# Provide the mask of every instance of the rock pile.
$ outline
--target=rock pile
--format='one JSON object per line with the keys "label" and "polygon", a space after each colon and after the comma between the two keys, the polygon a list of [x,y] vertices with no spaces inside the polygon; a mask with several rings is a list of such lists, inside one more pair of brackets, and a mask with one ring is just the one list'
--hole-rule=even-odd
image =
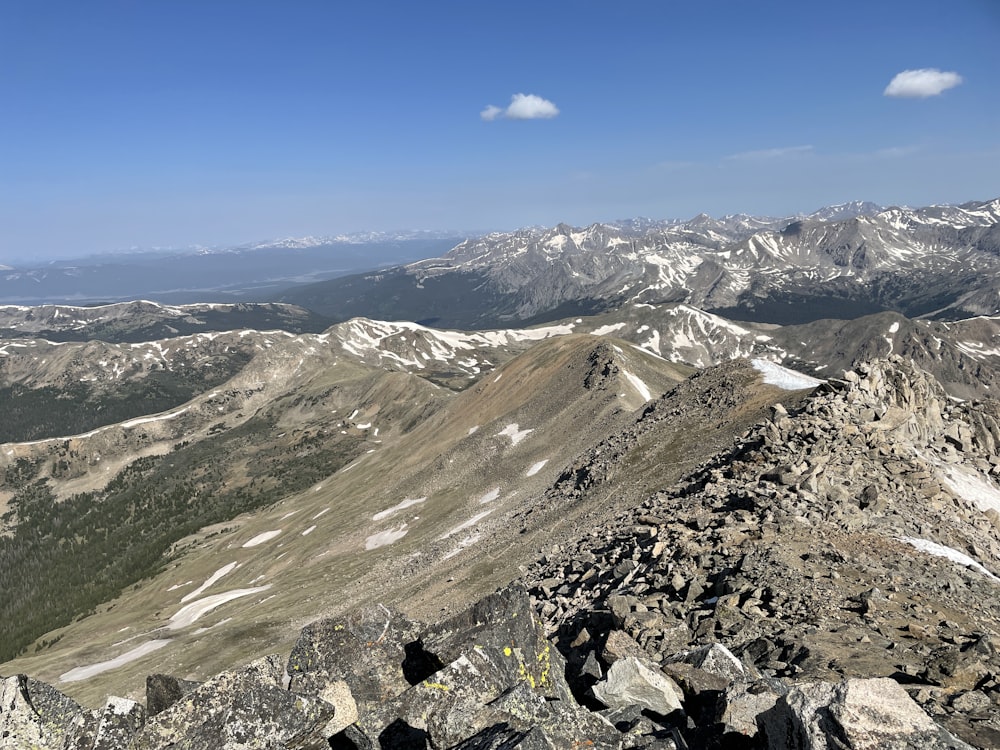
{"label": "rock pile", "polygon": [[1000,609],[997,604],[1000,541],[997,532],[1000,425],[995,404],[952,402],[932,379],[901,360],[874,362],[817,391],[793,414],[776,404],[769,419],[751,428],[730,451],[722,453],[674,488],[659,492],[615,523],[597,527],[575,545],[549,549],[526,576],[547,627],[569,659],[571,683],[578,692],[594,682],[595,665],[633,654],[664,665],[677,650],[721,642],[770,682],[763,694],[776,694],[801,680],[839,681],[859,677],[892,677],[931,715],[978,747],[1000,747]]}
{"label": "rock pile", "polygon": [[111,750],[284,748],[514,750],[552,750],[556,748],[677,749],[719,736],[738,739],[746,748],[763,741],[776,748],[826,748],[826,736],[847,738],[843,747],[969,748],[930,719],[894,681],[885,679],[793,684],[766,679],[719,644],[673,654],[662,667],[644,656],[605,654],[588,668],[595,681],[580,705],[565,678],[566,662],[545,637],[525,589],[514,585],[494,593],[453,619],[425,628],[380,604],[305,627],[286,664],[274,655],[198,684],[156,674],[147,680],[147,706],[112,697],[100,711],[86,710],[51,687],[19,675],[0,682],[0,748],[59,748],[63,750]]}

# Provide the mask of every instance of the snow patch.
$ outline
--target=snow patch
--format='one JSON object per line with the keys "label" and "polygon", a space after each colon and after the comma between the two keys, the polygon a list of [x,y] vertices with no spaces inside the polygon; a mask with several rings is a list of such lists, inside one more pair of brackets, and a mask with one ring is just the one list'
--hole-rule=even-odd
{"label": "snow patch", "polygon": [[406,522],[397,529],[392,529],[380,532],[367,537],[365,544],[365,550],[371,550],[392,544],[405,536],[408,531]]}
{"label": "snow patch", "polygon": [[476,544],[482,536],[478,534],[474,534],[464,538],[458,542],[456,547],[442,557],[442,561],[449,559],[457,555],[467,548]]}
{"label": "snow patch", "polygon": [[312,525],[306,529],[301,533],[301,536],[306,536],[308,535],[318,527],[316,525]]}
{"label": "snow patch", "polygon": [[237,589],[210,596],[193,602],[181,608],[171,617],[166,629],[175,630],[189,626],[206,614],[216,608],[230,601],[264,591],[270,588],[270,584],[264,586],[244,589]]}
{"label": "snow patch", "polygon": [[1000,580],[977,561],[969,556],[953,548],[927,540],[910,537],[901,537],[899,540],[911,545],[917,549],[933,556],[942,557],[975,570],[994,580]]}
{"label": "snow patch", "polygon": [[939,477],[946,486],[955,494],[970,501],[981,511],[993,509],[1000,513],[1000,491],[985,478],[977,472],[955,465],[939,465]]}
{"label": "snow patch", "polygon": [[479,425],[473,425],[475,426],[470,427],[467,434],[469,436],[473,435],[474,433],[478,431],[479,427]]}
{"label": "snow patch", "polygon": [[283,530],[279,529],[265,532],[259,534],[243,544],[242,548],[250,548],[258,546],[276,537],[281,534]]}
{"label": "snow patch", "polygon": [[752,364],[754,368],[763,374],[763,382],[787,390],[797,390],[816,387],[825,381],[810,377],[767,360],[759,359],[753,359]]}
{"label": "snow patch", "polygon": [[409,498],[405,499],[397,505],[377,513],[373,515],[372,520],[379,521],[389,517],[400,511],[412,506],[425,502],[427,498],[426,496],[418,498]]}
{"label": "snow patch", "polygon": [[643,399],[646,403],[652,399],[652,395],[646,384],[637,376],[625,370],[621,370],[626,379]]}
{"label": "snow patch", "polygon": [[898,321],[894,321],[890,326],[889,329],[889,333],[896,333],[899,329],[900,325]]}
{"label": "snow patch", "polygon": [[526,477],[530,477],[536,474],[547,464],[548,459],[537,462],[530,467],[525,474]]}
{"label": "snow patch", "polygon": [[603,336],[622,329],[626,326],[627,323],[621,322],[619,323],[605,325],[594,329],[591,333],[596,336]]}
{"label": "snow patch", "polygon": [[483,495],[478,499],[478,504],[485,504],[491,502],[495,500],[499,497],[500,491],[499,486],[489,491]]}
{"label": "snow patch", "polygon": [[515,446],[523,440],[533,430],[529,428],[529,429],[520,430],[518,422],[507,425],[502,431],[498,433],[498,436],[505,436],[510,438],[513,446]]}
{"label": "snow patch", "polygon": [[186,594],[181,600],[181,604],[199,596],[212,585],[224,576],[236,569],[237,563],[233,562],[219,569],[214,573],[199,587],[195,590]]}
{"label": "snow patch", "polygon": [[467,521],[453,528],[440,537],[439,540],[444,540],[459,532],[471,527],[490,514],[494,511],[491,509],[476,515]]}
{"label": "snow patch", "polygon": [[59,682],[71,682],[83,680],[104,672],[121,667],[169,644],[173,639],[156,639],[147,642],[131,650],[112,659],[87,666],[74,668],[59,676]]}

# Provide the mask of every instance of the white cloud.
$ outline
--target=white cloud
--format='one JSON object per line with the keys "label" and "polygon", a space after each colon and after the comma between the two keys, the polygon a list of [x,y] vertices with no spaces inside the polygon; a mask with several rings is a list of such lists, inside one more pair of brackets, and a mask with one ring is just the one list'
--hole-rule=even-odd
{"label": "white cloud", "polygon": [[502,109],[493,105],[488,105],[480,114],[481,118],[486,121],[493,121],[504,112]]}
{"label": "white cloud", "polygon": [[797,146],[783,147],[743,152],[727,156],[726,159],[735,160],[759,160],[772,159],[803,154],[810,153],[814,150],[814,146],[810,145],[801,145]]}
{"label": "white cloud", "polygon": [[559,114],[559,110],[553,102],[533,94],[526,94],[518,93],[512,96],[510,105],[505,109],[493,105],[489,105],[481,111],[480,116],[484,121],[491,121],[500,118],[519,120],[538,119],[551,119]]}
{"label": "white cloud", "polygon": [[960,84],[963,80],[961,76],[954,72],[946,72],[935,69],[917,69],[903,71],[895,76],[883,92],[884,96],[915,98],[925,98],[938,95],[944,91]]}

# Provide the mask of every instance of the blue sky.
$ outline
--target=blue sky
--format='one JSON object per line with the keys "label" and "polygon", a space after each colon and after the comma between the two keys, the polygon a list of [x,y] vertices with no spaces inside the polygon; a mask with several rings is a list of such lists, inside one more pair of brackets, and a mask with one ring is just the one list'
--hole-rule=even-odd
{"label": "blue sky", "polygon": [[[789,1],[480,2],[375,2],[216,0],[4,0],[0,10],[0,261],[51,258],[140,247],[234,244],[268,238],[407,228],[510,229],[532,224],[577,224],[637,216],[685,218],[700,212],[788,214],[856,198],[911,206],[1000,196],[1000,3],[995,0]],[[937,71],[897,83],[903,97],[884,93],[898,73]]]}

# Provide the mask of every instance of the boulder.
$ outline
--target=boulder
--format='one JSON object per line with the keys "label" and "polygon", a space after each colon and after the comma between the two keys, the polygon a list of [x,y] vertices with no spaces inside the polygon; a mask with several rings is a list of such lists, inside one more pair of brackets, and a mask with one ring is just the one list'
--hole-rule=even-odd
{"label": "boulder", "polygon": [[664,664],[685,663],[730,682],[737,680],[742,680],[759,677],[755,670],[750,669],[724,645],[717,643],[707,645],[681,652],[673,655],[664,660]]}
{"label": "boulder", "polygon": [[201,684],[177,702],[150,719],[134,738],[129,750],[158,750],[169,747],[181,747],[187,750],[241,750],[252,747],[310,750],[329,747],[326,727],[334,715],[334,707],[319,698],[288,691],[283,686],[283,669],[281,660],[274,655],[256,660],[242,669],[223,673]]}
{"label": "boulder", "polygon": [[760,716],[760,723],[767,740],[767,747],[778,750],[971,750],[971,746],[958,739],[937,724],[913,701],[902,687],[889,678],[851,679],[838,683],[800,683],[777,701],[774,707]]}
{"label": "boulder", "polygon": [[509,665],[500,663],[499,659],[516,660],[514,655],[496,657],[492,652],[472,647],[468,652],[427,679],[381,704],[368,706],[368,710],[361,713],[356,726],[375,747],[424,748],[419,742],[428,742],[434,747],[449,747],[487,728],[481,716],[483,707],[511,686]]}
{"label": "boulder", "polygon": [[731,683],[724,691],[718,705],[719,710],[716,719],[722,735],[735,735],[748,738],[756,738],[759,732],[758,717],[773,708],[781,697],[788,689],[777,680],[762,680],[750,683],[741,681]]}
{"label": "boulder", "polygon": [[545,734],[544,730],[537,728],[524,732],[511,728],[506,724],[502,723],[483,730],[455,745],[451,750],[557,750],[557,746]]}
{"label": "boulder", "polygon": [[512,584],[483,598],[455,617],[425,629],[418,642],[427,663],[449,664],[473,648],[489,655],[490,661],[506,671],[501,690],[523,681],[546,698],[571,700],[571,694],[565,678],[566,664],[564,657],[546,638],[543,627],[537,618],[526,589],[518,584]]}
{"label": "boulder", "polygon": [[593,689],[594,696],[602,703],[610,708],[616,708],[631,705],[637,705],[662,715],[666,715],[682,708],[682,692],[675,682],[661,672],[657,666],[633,657],[626,657],[617,661],[612,665],[603,681],[597,683]]}
{"label": "boulder", "polygon": [[87,750],[121,750],[128,747],[131,741],[142,727],[146,719],[146,711],[142,705],[129,699],[111,696],[107,700],[99,716],[95,739]]}
{"label": "boulder", "polygon": [[161,674],[147,675],[146,682],[146,711],[149,716],[155,716],[179,700],[186,694],[197,687],[201,683],[180,679],[172,676]]}
{"label": "boulder", "polygon": [[83,710],[76,702],[53,688],[23,675],[17,675],[0,680],[0,750],[28,748],[43,750],[50,748],[60,749],[76,730]]}
{"label": "boulder", "polygon": [[489,704],[487,713],[517,728],[525,730],[540,729],[558,747],[614,747],[621,742],[621,735],[612,723],[603,717],[577,705],[574,701],[547,700],[525,684],[521,683],[506,691]]}
{"label": "boulder", "polygon": [[374,705],[400,694],[434,670],[411,669],[406,646],[415,641],[422,626],[384,605],[378,604],[355,610],[342,617],[321,620],[310,624],[303,629],[288,659],[287,668],[291,690],[319,696],[332,689],[339,697],[338,702],[350,712],[349,705],[354,704],[354,711],[364,712],[369,705]]}

